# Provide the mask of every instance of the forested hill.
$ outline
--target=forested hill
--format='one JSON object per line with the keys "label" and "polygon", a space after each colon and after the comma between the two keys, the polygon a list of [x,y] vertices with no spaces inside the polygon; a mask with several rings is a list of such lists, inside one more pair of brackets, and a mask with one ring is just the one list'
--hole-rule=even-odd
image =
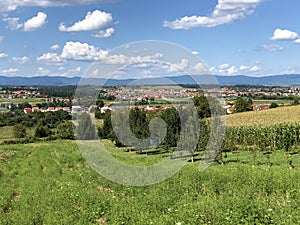
{"label": "forested hill", "polygon": [[[103,78],[86,78],[82,79],[79,77],[72,77],[48,76],[26,77],[10,77],[0,76],[0,86],[59,86],[74,85],[83,84],[102,85],[104,82]],[[236,76],[216,76],[217,81],[221,85],[248,85],[271,86],[300,86],[300,74],[294,74],[292,75],[277,75],[271,76],[253,77],[240,75]],[[175,76],[173,77],[168,77],[162,85],[173,84],[195,84],[195,81],[188,76]],[[125,79],[121,80],[111,79],[106,82],[106,86],[118,86],[127,85],[134,81],[133,79]],[[211,80],[212,80],[210,75],[202,75],[200,81],[201,79],[201,84],[211,84]],[[144,84],[157,84],[157,79],[150,78],[144,80]]]}

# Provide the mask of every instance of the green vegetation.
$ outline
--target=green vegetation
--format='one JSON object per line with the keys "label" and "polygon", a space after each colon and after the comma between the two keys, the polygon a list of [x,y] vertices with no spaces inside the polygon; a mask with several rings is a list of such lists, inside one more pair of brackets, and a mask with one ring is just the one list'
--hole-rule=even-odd
{"label": "green vegetation", "polygon": [[[251,155],[247,152],[239,154],[239,161],[236,163],[236,154],[229,153],[223,165],[214,165],[202,172],[198,172],[198,164],[189,164],[172,178],[162,183],[146,187],[127,187],[108,181],[100,176],[89,167],[78,150],[74,141],[56,141],[47,143],[0,146],[0,210],[0,224],[137,224],[200,224],[287,224],[291,225],[298,224],[300,217],[300,199],[299,180],[300,156],[296,156],[295,169],[289,169],[285,163],[285,154],[280,150],[270,159],[275,166],[269,167],[267,160],[260,154],[254,168]],[[145,164],[145,159],[152,163],[156,161],[156,156],[152,157],[133,153],[124,153],[122,149],[117,149],[112,146],[108,150],[125,158],[127,163],[138,163]]]}
{"label": "green vegetation", "polygon": [[16,124],[13,129],[15,139],[16,138],[25,138],[26,136],[26,129],[24,125],[20,124]]}
{"label": "green vegetation", "polygon": [[252,109],[252,100],[242,97],[239,97],[235,102],[235,107],[234,111],[235,113],[251,111]]}
{"label": "green vegetation", "polygon": [[270,105],[270,109],[275,108],[277,108],[279,106],[276,102],[272,102]]}
{"label": "green vegetation", "polygon": [[300,106],[289,106],[285,107],[280,107],[273,109],[258,111],[254,111],[250,112],[240,113],[229,115],[226,116],[226,126],[242,126],[265,125],[269,125],[285,123],[290,123],[299,122],[300,108]]}
{"label": "green vegetation", "polygon": [[[300,218],[300,126],[299,122],[300,106],[275,107],[278,102],[274,99],[274,109],[256,112],[237,113],[226,117],[228,127],[221,150],[209,168],[200,172],[198,168],[210,137],[211,120],[206,120],[211,114],[207,98],[203,96],[197,96],[194,101],[200,121],[200,135],[195,153],[193,148],[194,122],[190,113],[184,119],[184,125],[181,124],[178,111],[173,107],[160,112],[150,113],[137,109],[130,110],[129,115],[118,114],[114,118],[114,122],[121,125],[126,115],[129,120],[129,129],[134,136],[142,139],[153,138],[150,133],[149,122],[152,118],[158,116],[166,122],[167,134],[161,145],[147,149],[140,147],[125,146],[117,138],[112,128],[110,110],[102,115],[99,109],[95,110],[96,123],[97,129],[93,126],[91,114],[85,113],[80,114],[77,121],[70,122],[71,116],[64,111],[26,114],[19,111],[28,103],[24,101],[15,112],[0,115],[0,213],[0,224],[164,224],[214,224],[218,225],[241,224],[299,224]],[[181,149],[191,149],[191,158],[185,167],[173,177],[159,184],[143,187],[128,187],[111,182],[102,177],[90,168],[73,140],[64,140],[75,138],[73,130],[76,123],[77,138],[84,140],[95,140],[97,131],[108,152],[117,159],[128,164],[138,166],[152,165],[172,156],[172,152],[177,145]],[[239,98],[236,103],[238,112],[250,110],[251,102],[245,98]],[[104,106],[103,100],[113,100],[102,91],[96,103],[99,106]],[[61,93],[59,89],[46,88],[43,94],[54,96]],[[177,143],[182,130],[187,131],[182,146]],[[70,86],[65,95],[70,97],[74,89]],[[133,143],[128,131],[124,133],[125,137]],[[163,130],[159,123],[155,125],[158,130]],[[210,98],[210,103],[218,103]],[[52,101],[59,105],[61,101]]]}

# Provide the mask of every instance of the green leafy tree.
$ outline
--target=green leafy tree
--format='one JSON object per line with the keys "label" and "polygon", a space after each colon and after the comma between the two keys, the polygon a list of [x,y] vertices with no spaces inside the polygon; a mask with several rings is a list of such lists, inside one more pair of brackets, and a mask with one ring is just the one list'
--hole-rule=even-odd
{"label": "green leafy tree", "polygon": [[200,95],[193,98],[193,102],[198,112],[199,118],[206,118],[211,116],[211,112],[209,103],[208,99],[204,95]]}
{"label": "green leafy tree", "polygon": [[104,103],[99,97],[96,102],[96,105],[100,108],[102,108],[104,105]]}
{"label": "green leafy tree", "polygon": [[113,138],[113,130],[111,120],[111,111],[109,110],[104,114],[103,121],[103,126],[98,128],[98,134],[101,139],[108,139],[112,140]]}
{"label": "green leafy tree", "polygon": [[271,110],[273,108],[277,108],[278,106],[278,104],[274,102],[273,101],[270,105]]}
{"label": "green leafy tree", "polygon": [[180,124],[180,118],[179,114],[174,107],[167,109],[162,113],[161,118],[166,122],[167,126],[167,133],[165,138],[162,144],[166,146],[167,147],[175,147],[177,146],[177,142],[179,138],[180,134],[181,127]]}
{"label": "green leafy tree", "polygon": [[14,137],[17,138],[25,138],[26,136],[26,129],[24,125],[20,124],[16,124],[13,128]]}
{"label": "green leafy tree", "polygon": [[300,104],[300,100],[299,97],[295,97],[293,101],[292,105],[299,105]]}
{"label": "green leafy tree", "polygon": [[46,126],[38,125],[35,131],[35,133],[34,137],[37,138],[42,138],[50,136],[52,133],[50,129]]}
{"label": "green leafy tree", "polygon": [[241,97],[239,97],[235,102],[235,108],[234,112],[238,113],[241,112],[251,111],[252,109],[252,100],[247,98]]}
{"label": "green leafy tree", "polygon": [[102,114],[100,109],[98,108],[96,108],[94,114],[95,114],[95,118],[98,119],[103,119],[103,114]]}
{"label": "green leafy tree", "polygon": [[90,115],[87,113],[82,113],[79,117],[79,123],[77,127],[76,126],[77,134],[77,139],[84,140],[92,140],[96,139],[97,135],[96,134],[96,129],[93,123],[92,122]]}
{"label": "green leafy tree", "polygon": [[64,139],[68,139],[72,140],[74,139],[74,135],[73,126],[72,122],[68,121],[61,123],[57,126],[57,131],[58,129],[57,133],[59,138]]}
{"label": "green leafy tree", "polygon": [[147,120],[147,116],[146,112],[137,108],[135,108],[130,111],[129,120],[131,130],[136,137],[140,139],[144,139],[149,137],[150,135],[149,125]]}

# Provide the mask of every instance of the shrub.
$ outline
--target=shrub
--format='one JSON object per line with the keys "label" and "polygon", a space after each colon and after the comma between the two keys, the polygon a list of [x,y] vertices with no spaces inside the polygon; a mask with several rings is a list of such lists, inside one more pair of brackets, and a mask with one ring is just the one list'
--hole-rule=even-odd
{"label": "shrub", "polygon": [[68,121],[61,123],[57,126],[58,131],[57,132],[58,138],[65,139],[69,139],[73,140],[74,138],[73,126],[72,122]]}
{"label": "shrub", "polygon": [[17,138],[25,138],[26,136],[26,129],[24,125],[20,124],[16,124],[13,128],[14,137]]}
{"label": "shrub", "polygon": [[46,126],[39,126],[41,125],[37,126],[37,128],[36,128],[34,137],[37,138],[41,138],[50,136],[52,133],[50,129]]}

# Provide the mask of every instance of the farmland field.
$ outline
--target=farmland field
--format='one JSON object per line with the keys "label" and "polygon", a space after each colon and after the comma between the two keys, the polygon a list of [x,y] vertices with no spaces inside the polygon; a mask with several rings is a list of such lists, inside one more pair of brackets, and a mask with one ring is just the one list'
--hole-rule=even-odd
{"label": "farmland field", "polygon": [[[162,183],[146,187],[129,187],[110,182],[99,175],[90,168],[78,150],[75,141],[58,141],[20,145],[0,145],[0,224],[149,224],[265,224],[299,224],[300,216],[300,155],[295,155],[293,160],[295,168],[291,170],[286,161],[284,152],[278,150],[271,156],[272,166],[270,167],[267,159],[263,154],[259,155],[254,163],[250,153],[228,154],[222,165],[214,164],[203,172],[199,172],[197,163],[189,163],[176,175]],[[126,163],[143,165],[156,162],[161,156],[155,156],[139,155],[134,152],[124,152],[125,148],[116,149],[106,141],[109,146],[108,151]]]}
{"label": "farmland field", "polygon": [[40,103],[45,102],[45,98],[24,98],[26,99],[20,98],[0,98],[0,102],[5,103],[9,103],[18,104],[27,102],[32,105],[37,105],[35,104]]}
{"label": "farmland field", "polygon": [[300,122],[300,106],[287,106],[285,107],[280,107],[273,109],[258,111],[254,111],[242,113],[227,115],[226,118],[226,125],[230,127],[230,126],[234,126],[265,125],[271,125],[285,123]]}
{"label": "farmland field", "polygon": [[293,102],[293,100],[253,100],[253,104],[266,104],[277,103],[279,105],[291,105]]}

